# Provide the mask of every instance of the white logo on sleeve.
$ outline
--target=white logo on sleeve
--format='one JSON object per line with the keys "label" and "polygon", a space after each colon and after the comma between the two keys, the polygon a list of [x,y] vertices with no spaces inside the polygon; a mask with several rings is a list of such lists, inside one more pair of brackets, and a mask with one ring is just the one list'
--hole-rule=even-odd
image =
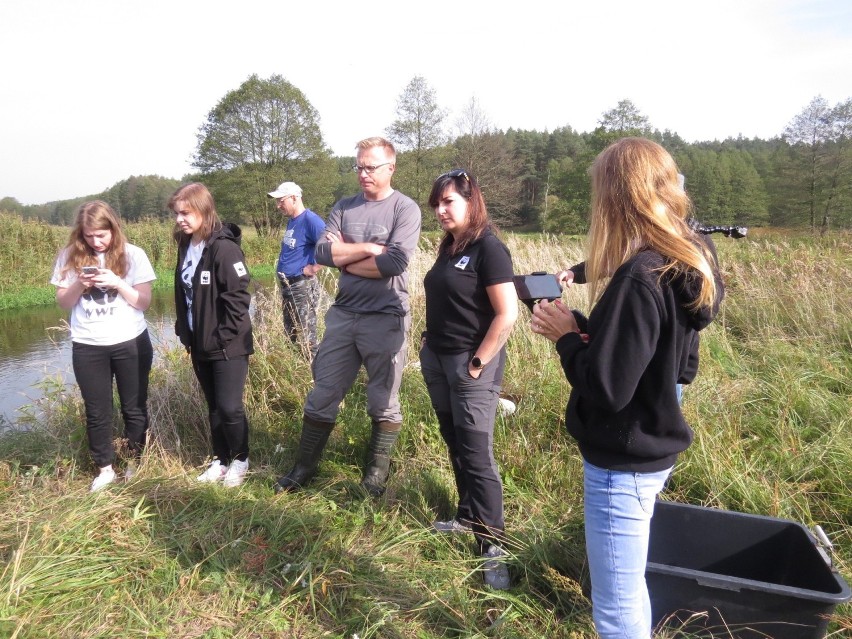
{"label": "white logo on sleeve", "polygon": [[244,262],[236,262],[233,266],[239,278],[247,275],[247,270],[243,263]]}
{"label": "white logo on sleeve", "polygon": [[463,270],[464,270],[468,264],[470,260],[469,256],[464,256],[454,265],[456,269]]}

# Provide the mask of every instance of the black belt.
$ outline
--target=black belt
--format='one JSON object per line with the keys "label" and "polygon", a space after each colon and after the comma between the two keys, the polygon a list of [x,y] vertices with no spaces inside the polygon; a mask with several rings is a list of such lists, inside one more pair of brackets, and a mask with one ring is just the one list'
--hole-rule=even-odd
{"label": "black belt", "polygon": [[307,278],[302,274],[294,276],[289,276],[283,275],[283,276],[279,274],[279,277],[282,282],[286,284],[291,285],[300,281]]}

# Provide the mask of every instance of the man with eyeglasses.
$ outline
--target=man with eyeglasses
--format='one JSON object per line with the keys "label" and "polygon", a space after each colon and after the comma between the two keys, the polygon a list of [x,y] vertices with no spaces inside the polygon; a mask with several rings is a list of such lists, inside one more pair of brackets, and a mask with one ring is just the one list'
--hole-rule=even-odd
{"label": "man with eyeglasses", "polygon": [[282,182],[276,190],[268,193],[269,197],[276,198],[276,208],[289,218],[282,242],[277,267],[277,271],[282,293],[283,320],[286,334],[294,344],[300,343],[304,354],[310,362],[316,354],[318,346],[316,330],[317,322],[316,314],[320,295],[320,287],[316,274],[322,267],[316,263],[315,248],[318,241],[323,238],[325,223],[320,216],[304,206],[302,199],[302,190],[295,182]]}
{"label": "man with eyeglasses", "polygon": [[383,495],[388,475],[391,451],[403,424],[398,394],[405,362],[410,319],[407,267],[418,242],[421,223],[421,212],[416,202],[392,188],[391,181],[395,169],[396,151],[389,141],[380,137],[372,137],[358,142],[355,169],[362,192],[337,202],[327,218],[325,238],[316,245],[316,263],[340,268],[337,295],[325,318],[325,332],[313,363],[314,385],[306,398],[301,436],[295,465],[290,472],[276,481],[276,491],[294,491],[302,488],[316,473],[320,458],[336,420],[342,400],[353,384],[362,364],[367,372],[367,409],[372,425],[366,465],[360,484],[372,496]]}

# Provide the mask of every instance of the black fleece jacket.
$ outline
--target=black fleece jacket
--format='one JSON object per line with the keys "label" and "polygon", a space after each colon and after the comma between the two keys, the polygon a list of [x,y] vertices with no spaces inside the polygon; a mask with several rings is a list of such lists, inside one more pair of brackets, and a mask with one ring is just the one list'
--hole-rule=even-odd
{"label": "black fleece jacket", "polygon": [[192,290],[193,327],[189,327],[186,301],[180,278],[180,272],[187,246],[183,244],[179,249],[175,275],[176,333],[184,346],[199,360],[220,360],[253,354],[253,341],[251,321],[249,311],[251,296],[248,289],[250,277],[240,245],[241,231],[237,225],[227,222],[208,239],[193,277]]}
{"label": "black fleece jacket", "polygon": [[666,263],[661,254],[648,250],[641,252],[617,269],[588,319],[575,311],[582,332],[590,335],[587,343],[576,333],[566,334],[555,343],[563,369],[572,387],[566,412],[566,429],[577,440],[582,454],[589,463],[605,469],[639,472],[655,472],[672,466],[678,454],[690,445],[694,434],[683,417],[676,395],[676,383],[690,383],[697,372],[698,332],[707,326],[717,314],[724,290],[716,265],[715,251],[711,242],[706,242],[713,254],[713,264],[718,294],[714,307],[691,310],[687,307],[698,295],[700,280],[681,274],[660,278],[659,269]]}

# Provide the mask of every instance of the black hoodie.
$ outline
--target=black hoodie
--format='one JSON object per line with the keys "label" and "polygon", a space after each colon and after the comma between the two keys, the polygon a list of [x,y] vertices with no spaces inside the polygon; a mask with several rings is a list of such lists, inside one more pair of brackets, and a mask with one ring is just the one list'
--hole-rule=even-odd
{"label": "black hoodie", "polygon": [[642,251],[622,265],[615,273],[587,319],[577,313],[581,331],[590,335],[587,343],[577,332],[564,335],[556,343],[562,366],[572,387],[566,412],[566,429],[578,442],[583,457],[593,465],[612,470],[642,472],[656,472],[671,467],[679,454],[690,445],[694,434],[681,413],[675,383],[691,383],[697,370],[698,332],[707,326],[717,313],[724,291],[712,243],[705,241],[713,254],[718,299],[713,308],[688,309],[699,292],[700,279],[681,274],[660,278],[659,269],[665,265],[665,259],[653,250]]}
{"label": "black hoodie", "polygon": [[199,360],[218,360],[253,354],[252,328],[249,310],[251,297],[248,288],[250,277],[240,245],[241,231],[237,225],[225,222],[221,229],[213,232],[207,241],[192,281],[192,303],[193,327],[189,326],[187,315],[187,304],[180,278],[180,272],[187,248],[185,244],[180,246],[175,275],[176,333],[185,347]]}

